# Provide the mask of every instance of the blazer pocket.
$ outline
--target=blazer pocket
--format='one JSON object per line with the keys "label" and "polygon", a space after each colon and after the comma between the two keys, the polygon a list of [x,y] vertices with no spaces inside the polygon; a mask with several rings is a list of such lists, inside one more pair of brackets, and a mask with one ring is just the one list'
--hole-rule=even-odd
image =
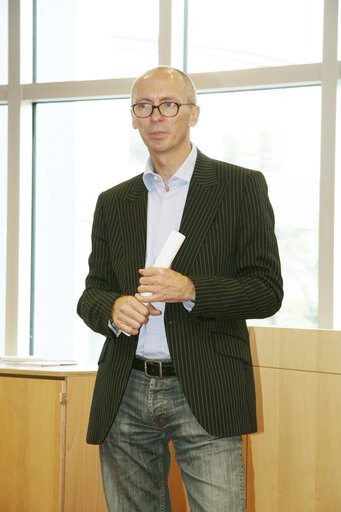
{"label": "blazer pocket", "polygon": [[243,338],[220,332],[212,331],[214,349],[216,353],[234,358],[240,359],[244,361],[250,365],[252,365],[251,353],[250,350],[249,343],[244,340]]}
{"label": "blazer pocket", "polygon": [[110,340],[108,339],[107,338],[102,348],[98,361],[98,365],[99,365],[104,361],[106,352],[107,350],[108,345]]}

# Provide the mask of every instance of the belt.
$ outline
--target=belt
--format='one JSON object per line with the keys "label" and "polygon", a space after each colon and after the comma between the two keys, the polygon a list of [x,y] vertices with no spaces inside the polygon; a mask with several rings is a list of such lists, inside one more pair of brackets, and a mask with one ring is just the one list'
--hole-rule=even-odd
{"label": "belt", "polygon": [[176,375],[174,367],[171,362],[163,362],[160,360],[154,360],[137,358],[135,357],[133,361],[132,368],[142,371],[146,374],[145,375],[151,378],[160,378],[172,376]]}

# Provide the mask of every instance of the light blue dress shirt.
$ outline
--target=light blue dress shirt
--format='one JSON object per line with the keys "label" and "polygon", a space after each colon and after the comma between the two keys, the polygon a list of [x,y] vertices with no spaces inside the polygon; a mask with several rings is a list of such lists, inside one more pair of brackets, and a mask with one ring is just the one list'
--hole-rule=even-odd
{"label": "light blue dress shirt", "polygon": [[[145,268],[153,265],[160,251],[171,231],[179,229],[188,191],[197,156],[197,149],[192,143],[192,150],[185,161],[168,182],[169,191],[166,191],[163,179],[154,171],[151,159],[148,159],[143,177],[144,183],[148,191],[147,236]],[[149,321],[140,328],[139,339],[136,354],[142,357],[150,359],[170,359],[164,323],[164,317],[165,303],[153,303],[153,305],[163,313],[158,316],[150,316]],[[115,326],[109,318],[108,327],[118,336],[122,331]],[[187,301],[183,305],[189,312],[193,307],[195,302]]]}
{"label": "light blue dress shirt", "polygon": [[[145,268],[152,266],[171,231],[179,229],[189,187],[197,156],[197,149],[193,144],[191,152],[185,161],[171,178],[168,183],[169,191],[166,191],[164,182],[161,176],[155,172],[150,158],[148,159],[143,178],[145,186],[148,190],[147,229],[146,257]],[[139,337],[138,345],[136,354],[145,358],[160,359],[170,359],[165,329],[164,320],[165,303],[154,303],[152,304],[163,313],[159,316],[150,316],[148,322],[141,327]],[[183,304],[189,310],[193,307],[193,303],[189,301]]]}

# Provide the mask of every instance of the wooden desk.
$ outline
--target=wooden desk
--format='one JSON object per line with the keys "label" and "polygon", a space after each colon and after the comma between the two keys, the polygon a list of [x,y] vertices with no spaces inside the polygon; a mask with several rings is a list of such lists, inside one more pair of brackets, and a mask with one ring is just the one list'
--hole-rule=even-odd
{"label": "wooden desk", "polygon": [[[97,366],[82,368],[78,366],[52,367],[47,368],[0,365],[0,455],[0,512],[107,512],[102,485],[99,462],[98,447],[86,444],[85,440],[92,395],[96,376]],[[187,499],[179,469],[173,455],[169,480],[171,496],[174,511],[187,510]]]}
{"label": "wooden desk", "polygon": [[[247,512],[341,512],[341,332],[329,330],[250,327],[250,337],[256,388],[257,403],[258,432],[244,437],[244,454],[246,469]],[[179,506],[174,512],[188,512],[189,508],[179,482]]]}
{"label": "wooden desk", "polygon": [[328,330],[264,328],[250,328],[251,345],[256,385],[259,433],[247,436],[246,464],[247,468],[247,512],[341,512],[341,506],[341,358],[341,332]]}
{"label": "wooden desk", "polygon": [[98,447],[86,445],[85,440],[89,411],[96,372],[95,368],[66,367],[41,368],[35,367],[25,368],[2,366],[0,368],[0,401],[1,405],[0,424],[1,437],[0,442],[0,511],[12,512],[105,512],[106,508],[100,475]]}
{"label": "wooden desk", "polygon": [[[259,432],[244,437],[246,469],[247,512],[341,512],[341,331],[287,329],[250,327],[250,335],[256,386]],[[0,511],[12,512],[105,512],[106,508],[102,488],[99,465],[98,447],[86,445],[85,440],[89,411],[97,368],[61,367],[44,369],[30,368],[20,369],[1,366],[0,371],[0,476]],[[189,512],[188,505],[178,466],[173,457],[169,482],[174,512]]]}

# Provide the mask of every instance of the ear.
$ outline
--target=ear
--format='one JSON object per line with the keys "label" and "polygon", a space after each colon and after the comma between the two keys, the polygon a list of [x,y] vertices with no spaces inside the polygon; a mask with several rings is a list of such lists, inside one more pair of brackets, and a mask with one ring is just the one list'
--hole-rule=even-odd
{"label": "ear", "polygon": [[197,124],[199,117],[200,111],[200,107],[197,105],[192,107],[191,115],[189,123],[189,127],[193,127]]}
{"label": "ear", "polygon": [[135,117],[133,113],[132,109],[130,110],[132,119],[132,125],[133,129],[137,129],[137,126]]}

